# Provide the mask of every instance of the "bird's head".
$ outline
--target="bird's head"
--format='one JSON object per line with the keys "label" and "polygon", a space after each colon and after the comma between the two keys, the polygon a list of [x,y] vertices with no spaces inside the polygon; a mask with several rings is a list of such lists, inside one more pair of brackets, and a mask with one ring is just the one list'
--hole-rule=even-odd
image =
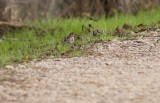
{"label": "bird's head", "polygon": [[76,33],[71,32],[68,37],[69,42],[72,44],[74,42],[75,34]]}

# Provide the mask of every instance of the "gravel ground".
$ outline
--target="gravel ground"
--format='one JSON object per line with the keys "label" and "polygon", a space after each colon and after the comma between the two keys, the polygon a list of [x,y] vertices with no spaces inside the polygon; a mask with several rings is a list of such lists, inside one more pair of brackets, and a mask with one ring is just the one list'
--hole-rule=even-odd
{"label": "gravel ground", "polygon": [[93,54],[85,57],[59,58],[42,60],[40,61],[33,61],[29,63],[24,63],[19,65],[15,67],[11,66],[6,66],[6,68],[0,70],[0,103],[158,103],[160,100],[160,35],[160,30],[148,33],[148,37],[139,37],[135,40],[131,40],[123,41],[114,40],[108,43],[100,43],[96,44],[92,50]]}

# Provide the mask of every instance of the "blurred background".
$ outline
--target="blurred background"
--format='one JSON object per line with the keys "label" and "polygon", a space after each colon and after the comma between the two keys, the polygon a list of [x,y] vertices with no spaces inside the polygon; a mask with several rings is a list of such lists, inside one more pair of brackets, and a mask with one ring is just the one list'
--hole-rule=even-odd
{"label": "blurred background", "polygon": [[147,10],[160,5],[160,0],[0,0],[0,21],[22,22],[24,22],[32,20],[39,18],[47,18],[47,16],[57,17],[61,16],[62,17],[77,16],[83,17],[84,16],[96,16],[105,15],[106,17],[108,16],[112,16],[116,13],[121,13],[121,12],[125,14],[128,13],[132,13],[136,15],[137,11],[142,10]]}

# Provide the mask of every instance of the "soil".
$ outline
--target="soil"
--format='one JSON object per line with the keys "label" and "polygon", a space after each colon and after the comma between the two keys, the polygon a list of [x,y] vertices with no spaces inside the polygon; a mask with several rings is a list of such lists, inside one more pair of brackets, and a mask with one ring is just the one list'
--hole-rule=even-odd
{"label": "soil", "polygon": [[97,43],[90,51],[93,54],[91,55],[81,57],[63,58],[47,59],[39,61],[32,61],[28,63],[22,63],[14,67],[10,65],[0,70],[0,102],[3,103],[158,103],[160,100],[160,35],[160,30],[148,32],[145,37],[138,37],[134,40],[125,40],[127,41],[114,40],[110,42]]}

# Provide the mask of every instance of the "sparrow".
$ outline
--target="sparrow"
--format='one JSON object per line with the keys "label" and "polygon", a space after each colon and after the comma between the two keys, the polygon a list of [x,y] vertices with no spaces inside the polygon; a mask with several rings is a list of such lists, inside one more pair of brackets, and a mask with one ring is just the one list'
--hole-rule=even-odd
{"label": "sparrow", "polygon": [[117,28],[115,30],[115,34],[119,36],[119,37],[125,34],[126,34],[126,30],[118,28],[120,27],[118,25]]}
{"label": "sparrow", "polygon": [[75,33],[71,32],[67,38],[67,41],[71,44],[73,44],[75,40]]}

